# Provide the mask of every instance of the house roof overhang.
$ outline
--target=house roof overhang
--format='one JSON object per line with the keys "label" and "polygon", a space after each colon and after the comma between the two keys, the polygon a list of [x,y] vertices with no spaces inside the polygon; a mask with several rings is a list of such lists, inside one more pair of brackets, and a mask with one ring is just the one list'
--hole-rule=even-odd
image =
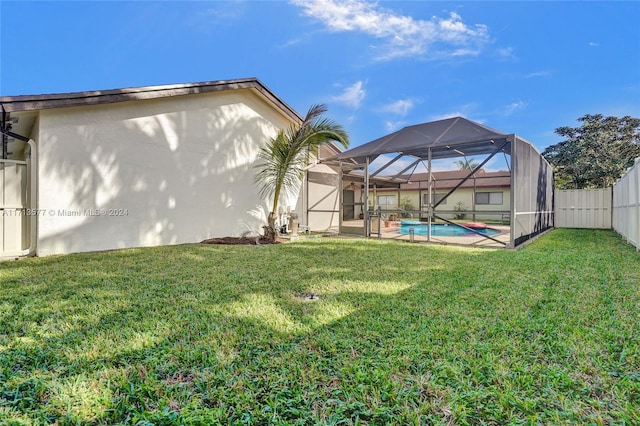
{"label": "house roof overhang", "polygon": [[278,97],[257,78],[246,78],[244,79],[224,80],[179,84],[140,87],[52,94],[9,96],[0,96],[0,103],[6,112],[35,111],[57,108],[103,104],[178,96],[194,94],[218,92],[228,90],[249,89],[255,91],[279,109],[293,121],[302,121],[302,117],[297,112]]}
{"label": "house roof overhang", "polygon": [[[0,97],[0,111],[2,115],[2,132],[8,136],[9,151],[13,153],[11,157],[20,158],[26,145],[23,141],[29,137],[41,111],[60,108],[113,104],[123,102],[168,98],[178,96],[211,93],[233,90],[250,90],[293,123],[300,123],[303,119],[297,112],[278,97],[257,78],[244,78],[246,79],[223,80],[178,84],[76,92],[33,95],[5,96]],[[337,145],[333,155],[341,152]],[[9,130],[16,135],[9,134]]]}

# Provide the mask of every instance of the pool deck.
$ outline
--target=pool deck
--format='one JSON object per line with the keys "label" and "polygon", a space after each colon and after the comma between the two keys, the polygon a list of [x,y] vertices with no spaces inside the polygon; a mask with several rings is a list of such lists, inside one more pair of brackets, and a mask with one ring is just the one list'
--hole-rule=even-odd
{"label": "pool deck", "polygon": [[[414,235],[413,242],[428,242],[442,244],[459,245],[485,247],[504,248],[504,245],[480,235],[447,237],[441,236],[432,236],[430,242],[426,236],[418,235]],[[402,241],[410,241],[410,235],[402,234],[397,233],[401,225],[401,221],[391,221],[388,226],[384,226],[385,224],[381,222],[381,227],[380,238]],[[501,233],[491,237],[507,244],[510,242],[510,225],[492,225],[487,225],[487,227],[501,232]],[[363,227],[363,220],[355,220],[353,221],[347,221],[343,222],[343,226],[356,228]],[[373,233],[371,238],[375,238],[377,234]]]}

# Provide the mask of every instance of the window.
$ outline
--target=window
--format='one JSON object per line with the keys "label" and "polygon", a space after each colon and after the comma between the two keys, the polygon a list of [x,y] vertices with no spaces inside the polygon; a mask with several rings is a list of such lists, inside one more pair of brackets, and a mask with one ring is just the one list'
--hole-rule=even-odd
{"label": "window", "polygon": [[[446,194],[444,193],[432,193],[432,197],[434,201],[433,204],[437,203],[441,200],[442,200]],[[423,194],[423,205],[426,206],[428,205],[428,192],[427,194]],[[447,203],[447,199],[444,199],[444,201],[439,205],[446,205]]]}
{"label": "window", "polygon": [[477,205],[503,205],[503,192],[476,192],[475,196],[475,200]]}
{"label": "window", "polygon": [[386,210],[397,209],[397,204],[396,195],[379,195],[378,198],[378,203],[379,207],[383,210]]}

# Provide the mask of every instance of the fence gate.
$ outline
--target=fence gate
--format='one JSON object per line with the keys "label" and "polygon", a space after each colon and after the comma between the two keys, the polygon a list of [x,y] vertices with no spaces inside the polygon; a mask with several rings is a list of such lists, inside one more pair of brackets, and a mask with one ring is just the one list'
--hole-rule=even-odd
{"label": "fence gate", "polygon": [[28,232],[27,199],[27,161],[5,160],[0,159],[0,258],[17,256],[21,255],[23,250],[26,249],[29,241]]}
{"label": "fence gate", "polygon": [[601,188],[603,189],[583,190],[555,190],[555,227],[560,228],[580,228],[603,229],[611,229],[612,225],[612,188]]}

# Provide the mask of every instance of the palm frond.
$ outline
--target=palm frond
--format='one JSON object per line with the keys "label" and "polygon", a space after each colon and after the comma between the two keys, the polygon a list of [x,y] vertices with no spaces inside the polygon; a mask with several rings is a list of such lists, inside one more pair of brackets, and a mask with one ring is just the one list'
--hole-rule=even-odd
{"label": "palm frond", "polygon": [[301,124],[291,126],[281,131],[261,148],[258,155],[259,163],[256,167],[260,169],[254,180],[259,186],[259,193],[263,198],[273,197],[273,212],[277,209],[278,200],[282,192],[289,195],[298,188],[304,175],[304,169],[308,163],[311,155],[316,152],[321,145],[331,142],[336,142],[346,148],[349,140],[347,132],[342,127],[332,120],[321,116],[328,110],[324,104],[312,105]]}

